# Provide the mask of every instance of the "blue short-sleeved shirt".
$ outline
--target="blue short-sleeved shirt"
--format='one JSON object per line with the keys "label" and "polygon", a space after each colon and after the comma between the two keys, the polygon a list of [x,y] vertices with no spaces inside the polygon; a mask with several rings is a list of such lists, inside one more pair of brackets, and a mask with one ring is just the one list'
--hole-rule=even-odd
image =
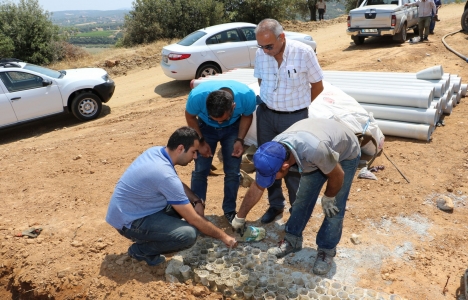
{"label": "blue short-sleeved shirt", "polygon": [[[229,126],[237,121],[242,115],[249,116],[256,110],[256,96],[253,90],[244,84],[233,80],[222,80],[220,81],[215,80],[203,82],[197,86],[190,92],[186,105],[186,110],[189,114],[198,116],[200,118],[207,124],[216,128]],[[220,124],[217,122],[210,119],[207,111],[206,102],[208,95],[212,92],[223,88],[228,88],[232,90],[234,97],[234,101],[236,105],[232,115],[230,119]]]}
{"label": "blue short-sleeved shirt", "polygon": [[124,173],[118,182],[110,201],[106,217],[106,221],[118,230],[124,227],[130,228],[133,221],[163,210],[169,204],[174,205],[189,204],[188,198],[184,191],[184,187],[175,170],[172,162],[164,147],[159,146],[150,148],[137,157]]}

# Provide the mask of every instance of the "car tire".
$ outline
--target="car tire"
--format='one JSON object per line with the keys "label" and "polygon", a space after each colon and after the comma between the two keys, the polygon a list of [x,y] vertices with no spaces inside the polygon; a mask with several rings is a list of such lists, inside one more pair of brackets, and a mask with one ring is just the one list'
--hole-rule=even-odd
{"label": "car tire", "polygon": [[210,63],[202,65],[201,65],[197,71],[196,76],[196,78],[205,77],[216,74],[221,73],[221,69],[217,65]]}
{"label": "car tire", "polygon": [[402,43],[406,42],[407,32],[407,26],[405,22],[402,27],[399,33],[398,33],[394,36],[394,40],[398,42],[398,43]]}
{"label": "car tire", "polygon": [[352,38],[352,39],[356,46],[357,45],[362,45],[364,43],[365,37],[363,36],[355,36],[353,37]]}
{"label": "car tire", "polygon": [[467,9],[463,12],[461,20],[461,25],[463,29],[467,34],[468,32],[468,9]]}
{"label": "car tire", "polygon": [[91,92],[83,92],[76,95],[71,104],[71,110],[74,116],[78,119],[82,121],[87,121],[95,119],[100,115],[102,108],[102,102],[100,98],[95,94]]}

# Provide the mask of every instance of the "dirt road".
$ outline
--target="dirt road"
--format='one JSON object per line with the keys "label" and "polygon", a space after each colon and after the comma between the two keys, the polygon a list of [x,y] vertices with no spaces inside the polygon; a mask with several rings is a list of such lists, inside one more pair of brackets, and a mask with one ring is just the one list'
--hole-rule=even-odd
{"label": "dirt road", "polygon": [[[105,107],[102,117],[92,122],[80,123],[69,116],[59,116],[0,131],[0,192],[2,203],[0,214],[0,299],[192,299],[197,298],[220,299],[220,295],[199,287],[163,282],[163,268],[153,268],[129,259],[126,253],[130,242],[121,236],[104,221],[108,203],[115,184],[127,167],[141,152],[154,145],[164,145],[170,133],[184,124],[184,104],[190,90],[188,81],[178,82],[168,79],[157,66],[148,69],[129,71],[127,75],[115,78],[117,86],[115,95]],[[355,179],[349,200],[343,235],[331,277],[352,285],[398,294],[408,299],[462,299],[461,277],[468,266],[467,247],[468,217],[467,208],[468,178],[467,114],[468,106],[465,98],[445,120],[445,126],[437,128],[430,143],[387,136],[384,151],[410,180],[409,185],[384,156],[378,157],[374,165],[385,165],[385,170],[377,173],[378,181]],[[443,6],[439,15],[441,19],[428,43],[410,44],[397,44],[386,38],[371,38],[358,48],[345,33],[346,22],[328,22],[311,31],[299,24],[297,30],[310,33],[317,42],[319,60],[324,70],[345,70],[413,72],[439,64],[448,72],[468,80],[468,64],[445,49],[441,42],[442,35],[460,29],[461,3]],[[286,260],[291,267],[310,272],[315,245],[315,236],[323,215],[315,211],[304,233],[304,250]],[[229,231],[221,209],[222,176],[210,177],[206,215],[215,223]],[[265,248],[274,245],[282,236],[282,225],[289,216],[286,212],[282,219],[266,227],[269,236],[256,246]],[[455,205],[454,213],[448,214],[436,209],[435,200],[442,195],[452,198]],[[466,34],[460,33],[446,40],[456,49],[468,55]],[[44,228],[36,239],[19,238],[14,235],[31,226]],[[248,218],[248,222],[256,222],[266,209],[268,201],[262,201]],[[189,183],[192,165],[176,169],[184,182]],[[362,244],[354,245],[349,239],[352,233],[359,234]],[[240,200],[247,190],[240,188]]]}

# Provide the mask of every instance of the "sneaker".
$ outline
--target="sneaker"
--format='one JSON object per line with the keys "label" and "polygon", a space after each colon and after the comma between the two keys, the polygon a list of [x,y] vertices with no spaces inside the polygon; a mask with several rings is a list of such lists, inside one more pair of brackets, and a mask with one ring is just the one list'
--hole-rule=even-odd
{"label": "sneaker", "polygon": [[283,239],[283,240],[279,242],[277,247],[270,248],[268,251],[269,254],[274,254],[277,258],[281,258],[291,253],[300,251],[302,248],[302,246],[298,247],[299,248],[294,248],[287,240]]}
{"label": "sneaker", "polygon": [[313,268],[313,272],[318,275],[323,275],[327,274],[330,270],[332,266],[333,258],[332,256],[323,251],[319,250],[317,254],[316,260],[315,260]]}
{"label": "sneaker", "polygon": [[261,219],[261,223],[265,224],[273,222],[277,216],[283,213],[284,209],[283,208],[277,209],[279,208],[272,207],[270,206],[262,217]]}
{"label": "sneaker", "polygon": [[157,266],[165,262],[165,256],[161,255],[148,256],[140,255],[137,254],[132,251],[130,246],[130,248],[128,250],[128,254],[130,257],[139,261],[144,261],[150,266]]}
{"label": "sneaker", "polygon": [[235,217],[237,213],[236,211],[232,211],[234,212],[229,212],[224,214],[225,217],[229,223],[230,224],[232,224],[232,221]]}
{"label": "sneaker", "polygon": [[427,36],[423,38],[423,41],[428,41],[428,37]]}

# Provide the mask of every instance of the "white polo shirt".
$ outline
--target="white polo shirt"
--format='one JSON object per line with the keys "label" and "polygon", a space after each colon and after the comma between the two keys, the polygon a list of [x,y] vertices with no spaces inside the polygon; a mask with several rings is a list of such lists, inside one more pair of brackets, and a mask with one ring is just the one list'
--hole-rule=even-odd
{"label": "white polo shirt", "polygon": [[308,107],[311,102],[311,88],[310,83],[315,83],[321,81],[324,76],[321,68],[317,60],[316,55],[311,47],[301,42],[293,40],[286,39],[286,44],[283,56],[283,61],[280,67],[274,57],[268,55],[261,49],[257,49],[255,62],[254,77],[262,80],[260,88],[260,96],[263,102],[271,109],[279,111],[294,111]]}

